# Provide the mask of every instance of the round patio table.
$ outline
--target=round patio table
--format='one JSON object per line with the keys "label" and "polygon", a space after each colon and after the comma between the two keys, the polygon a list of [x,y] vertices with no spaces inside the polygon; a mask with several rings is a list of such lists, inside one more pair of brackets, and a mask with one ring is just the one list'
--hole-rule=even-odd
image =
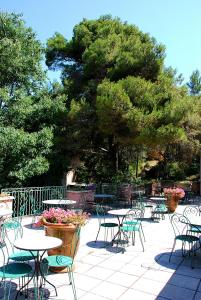
{"label": "round patio table", "polygon": [[112,245],[116,239],[120,237],[121,237],[121,228],[122,222],[124,218],[130,210],[131,209],[112,209],[114,210],[109,210],[107,213],[111,215],[116,216],[118,220],[118,230],[116,234],[115,235],[112,240]]}
{"label": "round patio table", "polygon": [[[62,240],[58,238],[46,236],[41,237],[37,236],[33,237],[28,236],[30,237],[26,237],[16,240],[14,243],[14,247],[21,250],[30,251],[33,256],[33,258],[35,261],[35,266],[34,271],[31,277],[25,285],[19,289],[17,293],[16,298],[17,299],[18,294],[26,287],[35,276],[36,280],[36,299],[41,299],[40,292],[41,284],[39,285],[40,279],[40,275],[43,279],[45,283],[46,282],[52,286],[55,290],[57,296],[57,291],[55,286],[46,279],[42,270],[41,265],[42,260],[44,255],[47,250],[54,249],[60,247],[62,244]],[[36,252],[36,256],[33,255],[33,252]],[[42,254],[39,253],[42,252]]]}
{"label": "round patio table", "polygon": [[59,205],[63,206],[62,205],[64,206],[71,205],[76,203],[76,201],[67,199],[53,199],[51,200],[47,200],[41,201],[45,204],[50,205]]}
{"label": "round patio table", "polygon": [[109,201],[107,200],[113,200],[114,196],[113,194],[96,194],[94,195],[94,199],[95,199],[97,203],[104,203]]}

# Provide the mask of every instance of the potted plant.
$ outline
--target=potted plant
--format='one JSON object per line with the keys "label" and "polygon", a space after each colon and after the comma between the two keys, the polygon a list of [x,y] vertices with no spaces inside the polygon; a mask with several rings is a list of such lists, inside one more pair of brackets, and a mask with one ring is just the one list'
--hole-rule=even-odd
{"label": "potted plant", "polygon": [[[59,208],[50,208],[49,210],[45,210],[39,218],[39,219],[35,226],[39,226],[44,225],[45,229],[45,235],[60,238],[63,242],[62,246],[58,248],[54,249],[48,251],[48,255],[60,255],[73,256],[73,258],[75,254],[74,248],[76,247],[76,243],[74,241],[75,235],[74,235],[77,228],[85,225],[89,217],[89,214],[85,212],[76,212],[72,210],[66,210]],[[58,268],[52,267],[50,271],[57,272],[62,272],[67,271],[63,268]]]}
{"label": "potted plant", "polygon": [[164,194],[167,200],[166,201],[166,205],[168,209],[169,212],[173,212],[175,211],[178,204],[179,200],[185,196],[185,193],[183,189],[181,188],[175,187],[171,187],[169,188],[164,188]]}

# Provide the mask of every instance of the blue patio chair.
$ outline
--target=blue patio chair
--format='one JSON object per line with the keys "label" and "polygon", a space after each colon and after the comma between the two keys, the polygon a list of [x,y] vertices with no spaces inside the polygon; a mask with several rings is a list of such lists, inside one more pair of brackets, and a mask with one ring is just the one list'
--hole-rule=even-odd
{"label": "blue patio chair", "polygon": [[[20,279],[23,278],[22,282],[24,282],[25,278],[29,276],[32,271],[32,267],[29,264],[20,262],[8,263],[6,263],[7,251],[6,243],[2,240],[0,243],[0,248],[1,256],[3,259],[3,263],[1,267],[0,268],[0,278],[2,279],[0,285],[4,290],[3,299],[5,300],[9,300],[10,298],[12,284],[11,286],[11,280],[18,279],[19,279],[19,285],[20,289],[18,291],[16,295],[15,300],[17,300],[20,291],[21,292],[22,291],[22,287],[20,285]],[[24,285],[23,283],[23,289],[25,289],[29,283],[29,279]],[[9,280],[9,282],[6,281]]]}
{"label": "blue patio chair", "polygon": [[74,257],[77,251],[77,249],[80,237],[80,228],[78,227],[73,236],[72,241],[69,245],[65,245],[65,247],[69,247],[69,256],[63,255],[55,255],[47,256],[47,257],[43,259],[42,263],[43,273],[47,275],[48,271],[48,269],[52,267],[57,268],[67,268],[67,272],[69,277],[69,281],[72,286],[72,288],[74,296],[74,300],[77,300],[77,297],[75,285],[73,273],[73,269]]}
{"label": "blue patio chair", "polygon": [[98,221],[99,225],[98,230],[96,237],[95,242],[97,242],[97,239],[101,229],[102,227],[104,230],[104,242],[107,242],[108,238],[108,234],[110,229],[111,236],[111,240],[113,239],[114,235],[114,230],[116,227],[117,229],[119,225],[115,222],[107,221],[107,212],[105,207],[101,205],[95,205],[95,209],[97,217],[98,217]]}
{"label": "blue patio chair", "polygon": [[[191,257],[191,266],[193,269],[193,258],[196,253],[196,252],[200,247],[200,241],[198,237],[194,235],[191,234],[190,227],[190,223],[188,219],[184,215],[175,213],[171,216],[170,220],[175,236],[173,245],[171,253],[169,258],[169,262],[171,260],[172,254],[175,248],[177,240],[178,242],[179,240],[182,244],[182,254],[183,258],[187,254],[193,254]],[[188,244],[190,250],[186,250],[186,244]]]}

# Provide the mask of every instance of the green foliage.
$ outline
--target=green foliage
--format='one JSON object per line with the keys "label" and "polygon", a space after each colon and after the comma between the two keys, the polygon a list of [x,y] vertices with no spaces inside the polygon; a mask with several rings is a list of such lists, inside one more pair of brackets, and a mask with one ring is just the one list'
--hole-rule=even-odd
{"label": "green foliage", "polygon": [[191,95],[199,95],[201,91],[201,76],[199,71],[197,70],[196,70],[191,74],[189,83],[187,83],[187,85],[189,89]]}
{"label": "green foliage", "polygon": [[40,43],[36,39],[35,33],[33,33],[32,29],[25,27],[24,21],[20,17],[20,16],[13,13],[9,14],[2,12],[0,12],[0,80],[0,87],[9,87],[11,94],[17,87],[22,87],[30,90],[36,87],[39,82],[44,79],[44,77],[40,63],[41,61],[43,51]]}

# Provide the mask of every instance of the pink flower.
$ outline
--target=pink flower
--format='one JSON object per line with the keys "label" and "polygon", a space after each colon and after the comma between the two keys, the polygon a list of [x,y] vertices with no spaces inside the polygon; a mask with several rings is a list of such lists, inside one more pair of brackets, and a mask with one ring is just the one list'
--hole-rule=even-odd
{"label": "pink flower", "polygon": [[43,221],[50,222],[48,223],[67,224],[72,224],[76,225],[81,226],[85,225],[90,215],[91,214],[89,214],[85,212],[76,212],[72,210],[66,210],[59,208],[50,208],[49,210],[45,210],[40,217],[38,222],[36,224],[35,222],[35,227],[41,226],[43,223]]}
{"label": "pink flower", "polygon": [[166,197],[167,195],[167,197],[171,195],[176,196],[180,199],[184,197],[185,195],[185,193],[183,189],[181,188],[176,187],[172,187],[170,188],[164,188],[164,193]]}

